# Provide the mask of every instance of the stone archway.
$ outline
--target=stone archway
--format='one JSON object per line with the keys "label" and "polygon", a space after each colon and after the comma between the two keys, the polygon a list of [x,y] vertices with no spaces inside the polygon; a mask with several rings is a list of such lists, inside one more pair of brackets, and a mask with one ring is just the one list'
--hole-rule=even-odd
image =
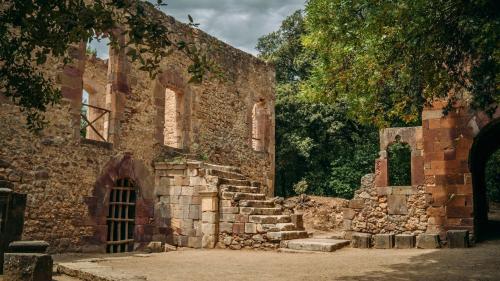
{"label": "stone archway", "polygon": [[490,156],[498,149],[500,149],[500,117],[491,121],[479,131],[479,133],[475,136],[473,144],[470,150],[469,159],[469,168],[472,176],[473,196],[474,226],[478,240],[484,239],[492,234],[491,232],[498,232],[497,235],[500,235],[500,225],[495,224],[494,222],[488,222],[488,201],[486,193],[486,187],[485,176],[486,164]]}
{"label": "stone archway", "polygon": [[148,170],[142,161],[133,159],[131,154],[126,153],[112,158],[105,166],[96,181],[93,192],[91,197],[86,197],[86,202],[88,207],[90,220],[95,234],[84,242],[94,251],[105,252],[108,238],[108,225],[107,221],[109,209],[111,192],[117,181],[121,179],[129,179],[134,182],[136,198],[135,203],[135,215],[134,238],[135,248],[139,247],[152,240],[154,229],[154,183],[153,178]]}

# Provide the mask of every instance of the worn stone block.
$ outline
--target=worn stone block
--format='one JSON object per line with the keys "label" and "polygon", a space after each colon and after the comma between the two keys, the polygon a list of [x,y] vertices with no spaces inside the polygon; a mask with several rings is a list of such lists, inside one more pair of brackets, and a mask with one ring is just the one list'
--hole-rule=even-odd
{"label": "worn stone block", "polygon": [[181,190],[181,195],[183,195],[190,196],[190,197],[194,195],[195,191],[195,190],[194,186],[183,186]]}
{"label": "worn stone block", "polygon": [[358,209],[362,209],[364,206],[364,200],[362,199],[353,199],[349,201],[349,208]]}
{"label": "worn stone block", "polygon": [[391,195],[411,195],[416,193],[416,190],[413,189],[412,186],[393,186],[389,188],[393,189],[392,190]]}
{"label": "worn stone block", "polygon": [[189,186],[190,184],[190,177],[189,177],[182,175],[174,175],[174,184],[177,186]]}
{"label": "worn stone block", "polygon": [[218,202],[217,198],[211,197],[205,197],[201,199],[202,210],[203,212],[208,211],[217,211],[218,209]]}
{"label": "worn stone block", "polygon": [[253,234],[257,233],[257,228],[255,223],[245,223],[245,233]]}
{"label": "worn stone block", "polygon": [[469,231],[467,230],[448,230],[446,233],[448,247],[451,248],[467,248],[469,245]]}
{"label": "worn stone block", "polygon": [[222,213],[220,216],[220,221],[227,222],[235,222],[236,216],[237,215],[233,214]]}
{"label": "worn stone block", "polygon": [[356,213],[353,209],[349,208],[344,208],[343,211],[343,218],[348,220],[352,220],[354,217]]}
{"label": "worn stone block", "polygon": [[218,220],[218,214],[215,212],[203,212],[202,215],[202,220],[203,222],[212,223],[216,223]]}
{"label": "worn stone block", "polygon": [[154,253],[156,253],[163,252],[164,250],[163,245],[162,247],[162,242],[158,241],[153,241],[149,243],[148,244],[146,247],[148,250]]}
{"label": "worn stone block", "polygon": [[244,223],[234,223],[233,226],[232,232],[235,234],[243,234],[245,231]]}
{"label": "worn stone block", "polygon": [[427,249],[431,249],[440,248],[440,239],[439,234],[421,234],[417,236],[416,243],[417,248]]}
{"label": "worn stone block", "polygon": [[394,247],[395,239],[395,235],[393,234],[377,234],[375,235],[374,236],[374,248],[383,249],[390,249]]}
{"label": "worn stone block", "polygon": [[301,230],[304,229],[303,219],[303,215],[301,214],[293,214],[289,216],[291,216],[291,220],[294,225],[297,229],[297,230]]}
{"label": "worn stone block", "polygon": [[216,224],[208,223],[203,223],[202,226],[202,231],[203,235],[215,235],[216,233]]}
{"label": "worn stone block", "polygon": [[203,186],[207,185],[207,182],[205,178],[204,177],[200,177],[196,176],[198,177],[189,177],[189,185],[194,186]]}
{"label": "worn stone block", "polygon": [[201,247],[203,248],[207,248],[211,249],[215,247],[216,241],[216,236],[212,235],[204,235],[202,238],[201,243]]}
{"label": "worn stone block", "polygon": [[388,199],[387,203],[388,213],[391,215],[403,215],[408,214],[407,201],[407,196],[405,195],[388,195],[387,198]]}
{"label": "worn stone block", "polygon": [[351,242],[353,248],[370,248],[371,246],[371,239],[372,235],[371,234],[363,233],[353,233],[351,239],[352,239]]}
{"label": "worn stone block", "polygon": [[415,236],[412,234],[397,234],[395,237],[395,247],[399,249],[405,249],[414,248],[415,246]]}
{"label": "worn stone block", "polygon": [[231,207],[231,200],[220,200],[220,203],[221,207]]}
{"label": "worn stone block", "polygon": [[233,229],[233,223],[224,222],[220,222],[222,223],[219,223],[219,229],[222,234],[222,232],[227,233],[232,233]]}
{"label": "worn stone block", "polygon": [[4,270],[3,281],[43,281],[52,280],[52,273],[53,261],[50,255],[38,253],[4,253]]}
{"label": "worn stone block", "polygon": [[201,206],[195,205],[190,205],[189,208],[189,218],[191,219],[198,220],[200,217],[200,212],[201,214],[200,207]]}
{"label": "worn stone block", "polygon": [[239,207],[222,207],[222,213],[234,214],[238,214],[239,212]]}
{"label": "worn stone block", "polygon": [[388,186],[379,186],[381,187],[376,187],[377,193],[380,196],[384,196],[392,194],[392,188]]}

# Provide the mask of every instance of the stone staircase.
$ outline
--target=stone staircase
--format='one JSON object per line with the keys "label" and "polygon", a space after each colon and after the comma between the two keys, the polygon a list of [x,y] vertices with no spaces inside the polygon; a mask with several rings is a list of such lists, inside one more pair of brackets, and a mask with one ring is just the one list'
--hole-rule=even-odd
{"label": "stone staircase", "polygon": [[[277,243],[284,240],[307,238],[308,234],[304,229],[302,223],[302,215],[284,215],[281,207],[277,205],[262,192],[260,183],[251,181],[243,175],[238,168],[208,164],[204,164],[208,175],[214,176],[218,177],[219,189],[221,224],[220,231],[230,233],[234,235],[246,234],[247,236],[252,235],[260,235],[265,236],[268,242]],[[231,231],[227,228],[232,225]]]}

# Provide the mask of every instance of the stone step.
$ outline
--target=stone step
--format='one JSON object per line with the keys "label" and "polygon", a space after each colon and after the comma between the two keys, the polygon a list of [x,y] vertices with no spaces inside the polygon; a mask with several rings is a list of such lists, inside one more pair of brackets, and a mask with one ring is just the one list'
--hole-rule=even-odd
{"label": "stone step", "polygon": [[287,231],[298,230],[294,224],[292,223],[278,223],[276,224],[257,224],[257,230],[259,233],[272,232]]}
{"label": "stone step", "polygon": [[274,201],[253,200],[252,200],[243,200],[239,202],[239,206],[242,207],[265,207],[270,208],[275,206],[275,205]]}
{"label": "stone step", "polygon": [[250,215],[249,218],[249,222],[255,223],[266,224],[289,223],[291,222],[291,217],[288,215]]}
{"label": "stone step", "polygon": [[270,208],[266,208],[246,207],[240,207],[240,214],[249,215],[278,215],[282,214],[282,210],[280,207]]}
{"label": "stone step", "polygon": [[259,192],[259,188],[258,187],[246,186],[225,185],[221,185],[221,190],[225,191],[234,192],[253,193],[257,193]]}
{"label": "stone step", "polygon": [[222,193],[222,199],[239,201],[240,200],[263,200],[266,198],[265,194],[255,193],[232,192],[227,192],[225,191],[223,192]]}
{"label": "stone step", "polygon": [[347,240],[333,239],[305,238],[307,239],[299,239],[284,241],[280,243],[280,247],[285,248],[296,250],[312,251],[325,252],[332,252],[342,248],[349,245],[350,241]]}
{"label": "stone step", "polygon": [[246,180],[246,177],[243,175],[239,173],[237,173],[226,171],[209,169],[207,171],[209,175],[214,176],[216,176],[222,178],[231,179],[242,180]]}
{"label": "stone step", "polygon": [[219,182],[221,185],[225,185],[242,186],[252,186],[252,184],[250,181],[246,180],[231,179],[225,178],[219,178]]}
{"label": "stone step", "polygon": [[305,231],[299,231],[293,230],[295,231],[286,231],[272,232],[268,232],[266,235],[268,239],[268,240],[273,241],[290,240],[294,239],[307,238],[309,234]]}
{"label": "stone step", "polygon": [[207,163],[203,163],[203,168],[207,169],[216,170],[227,172],[236,173],[241,173],[241,172],[240,168],[232,166],[226,166],[213,164]]}

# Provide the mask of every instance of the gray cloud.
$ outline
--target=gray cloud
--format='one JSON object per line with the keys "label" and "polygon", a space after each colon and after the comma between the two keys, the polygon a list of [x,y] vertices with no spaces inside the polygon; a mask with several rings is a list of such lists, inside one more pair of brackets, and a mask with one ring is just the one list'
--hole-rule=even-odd
{"label": "gray cloud", "polygon": [[[192,16],[196,22],[200,24],[200,29],[235,47],[252,54],[257,54],[255,48],[258,38],[278,29],[283,19],[298,9],[303,9],[306,0],[166,0],[167,6],[162,9],[165,13],[174,17],[181,22],[188,22],[188,14]],[[92,48],[97,48],[99,57],[107,58],[107,52],[104,45],[92,43]]]}
{"label": "gray cloud", "polygon": [[255,46],[258,38],[271,32],[278,29],[283,19],[298,9],[303,9],[306,0],[166,0],[167,6],[164,10],[167,14],[174,16],[177,20],[184,22],[188,22],[187,15],[189,14],[194,18],[195,22],[200,23],[200,28],[208,33],[233,46],[253,54],[256,54]]}

